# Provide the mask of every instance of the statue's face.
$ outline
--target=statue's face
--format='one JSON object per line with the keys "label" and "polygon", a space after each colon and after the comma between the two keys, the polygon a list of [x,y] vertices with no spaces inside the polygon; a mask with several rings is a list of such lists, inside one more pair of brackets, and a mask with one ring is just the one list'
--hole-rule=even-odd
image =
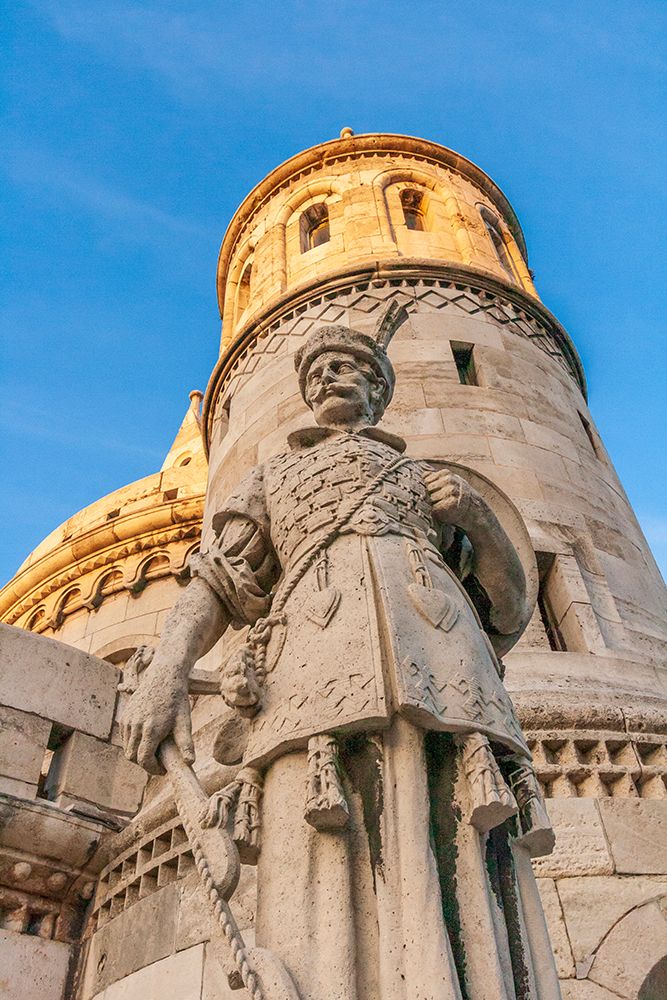
{"label": "statue's face", "polygon": [[313,412],[317,423],[322,426],[353,426],[376,423],[382,414],[382,385],[369,365],[347,353],[328,351],[318,356],[312,363],[307,374],[305,397]]}

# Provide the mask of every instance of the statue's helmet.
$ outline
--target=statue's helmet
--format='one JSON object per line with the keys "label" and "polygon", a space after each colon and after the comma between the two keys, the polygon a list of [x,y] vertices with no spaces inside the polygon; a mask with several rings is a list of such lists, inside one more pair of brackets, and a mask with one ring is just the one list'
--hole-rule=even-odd
{"label": "statue's helmet", "polygon": [[395,373],[385,348],[371,336],[341,325],[331,325],[318,327],[308,338],[304,345],[298,349],[295,355],[295,365],[302,395],[306,400],[306,383],[309,370],[314,360],[323,353],[333,352],[348,354],[366,363],[383,382],[385,387],[383,394],[384,408],[388,405],[392,397],[395,383]]}

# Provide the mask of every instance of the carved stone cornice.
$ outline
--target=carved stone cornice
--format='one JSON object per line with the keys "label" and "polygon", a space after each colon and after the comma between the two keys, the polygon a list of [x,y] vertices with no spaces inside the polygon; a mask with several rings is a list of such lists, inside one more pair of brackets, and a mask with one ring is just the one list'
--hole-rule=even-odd
{"label": "carved stone cornice", "polygon": [[236,333],[233,342],[219,359],[211,375],[203,401],[202,416],[202,432],[207,455],[217,400],[226,382],[259,340],[271,335],[294,314],[316,304],[353,290],[388,284],[397,289],[402,285],[409,287],[419,284],[443,284],[496,300],[501,304],[510,306],[516,313],[538,324],[544,336],[553,346],[554,352],[560,355],[567,370],[586,399],[586,382],[583,367],[571,338],[553,314],[537,299],[510,282],[506,282],[473,265],[437,263],[417,258],[403,258],[374,262],[373,266],[350,266],[325,279],[316,279],[275,299]]}
{"label": "carved stone cornice", "polygon": [[[45,800],[26,800],[0,792],[0,815],[3,821],[0,837],[0,904],[4,917],[3,927],[19,933],[37,934],[42,939],[70,942],[78,940],[83,915],[94,892],[97,876],[101,866],[93,856],[101,843],[112,833],[108,823],[68,812]],[[35,852],[45,843],[49,845],[48,856]]]}
{"label": "carved stone cornice", "polygon": [[[146,506],[95,524],[58,544],[33,561],[26,563],[0,593],[0,620],[12,624],[41,605],[45,610],[36,630],[59,624],[64,616],[85,607],[97,607],[107,595],[124,588],[137,593],[146,581],[141,572],[151,554],[161,553],[168,556],[168,563],[156,575],[179,574],[184,571],[189,551],[200,536],[204,497],[203,493],[158,503],[154,498]],[[80,586],[80,594],[65,607],[57,607],[74,584]],[[106,592],[101,585],[117,569],[123,578]],[[186,543],[174,550],[174,546],[182,542]]]}

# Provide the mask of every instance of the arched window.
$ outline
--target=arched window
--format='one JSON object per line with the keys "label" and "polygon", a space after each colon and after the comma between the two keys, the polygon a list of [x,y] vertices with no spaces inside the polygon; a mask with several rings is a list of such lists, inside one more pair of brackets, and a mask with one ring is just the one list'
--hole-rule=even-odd
{"label": "arched window", "polygon": [[32,631],[36,630],[40,623],[44,620],[45,616],[45,612],[44,608],[39,608],[31,617],[27,625],[27,630]]}
{"label": "arched window", "polygon": [[101,597],[105,597],[121,589],[123,584],[123,574],[118,570],[114,570],[105,576],[101,581],[98,587],[98,593]]}
{"label": "arched window", "polygon": [[73,588],[64,594],[58,604],[54,618],[57,626],[62,625],[65,616],[78,609],[81,605],[81,590],[78,588]]}
{"label": "arched window", "polygon": [[330,241],[329,216],[327,207],[323,202],[311,206],[303,212],[300,222],[301,250],[304,253]]}
{"label": "arched window", "polygon": [[69,613],[73,607],[81,598],[81,592],[79,588],[74,588],[66,593],[59,604],[59,614]]}
{"label": "arched window", "polygon": [[248,262],[242,273],[238,288],[237,303],[237,317],[240,317],[247,308],[249,303],[251,286],[252,270],[252,262]]}
{"label": "arched window", "polygon": [[142,576],[145,580],[154,579],[165,575],[169,572],[170,566],[169,559],[166,554],[160,553],[147,560],[142,569]]}
{"label": "arched window", "polygon": [[480,209],[480,214],[490,238],[497,258],[502,267],[513,281],[518,283],[519,279],[513,262],[509,254],[504,240],[502,234],[499,221],[489,210],[482,206]]}
{"label": "arched window", "polygon": [[406,228],[413,231],[426,231],[425,217],[424,196],[420,191],[412,189],[406,189],[401,192],[400,197]]}

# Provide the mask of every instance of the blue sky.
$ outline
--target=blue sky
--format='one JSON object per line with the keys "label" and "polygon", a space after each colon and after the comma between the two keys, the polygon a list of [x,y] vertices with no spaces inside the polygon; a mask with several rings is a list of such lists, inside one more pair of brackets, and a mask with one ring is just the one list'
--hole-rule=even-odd
{"label": "blue sky", "polygon": [[0,582],[8,578],[31,549],[63,519],[100,496],[157,469],[186,409],[188,390],[204,387],[217,355],[219,328],[215,296],[215,259],[226,224],[247,191],[281,160],[350,126],[357,132],[386,131],[424,136],[460,151],[484,168],[507,193],[522,222],[541,297],[571,333],[585,363],[594,417],[664,571],[667,567],[666,363],[664,346],[665,244],[664,114],[667,10],[664,0],[596,3],[504,0],[419,2],[237,2],[150,3],[66,0],[10,3],[5,6],[3,208],[6,242],[2,281],[3,387],[0,426],[4,470]]}

